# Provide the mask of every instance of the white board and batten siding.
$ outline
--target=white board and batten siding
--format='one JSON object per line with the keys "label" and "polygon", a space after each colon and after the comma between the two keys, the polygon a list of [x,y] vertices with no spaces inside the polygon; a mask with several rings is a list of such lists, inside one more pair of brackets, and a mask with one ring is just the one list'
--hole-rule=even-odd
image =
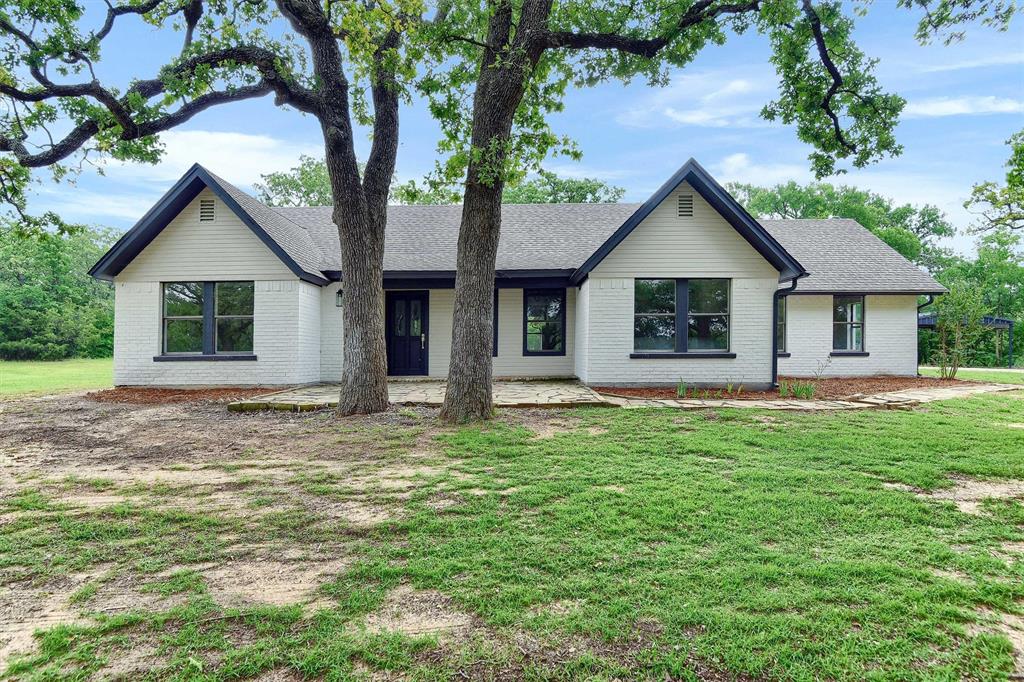
{"label": "white board and batten siding", "polygon": [[[590,274],[580,301],[585,309],[578,314],[586,320],[586,353],[577,366],[577,372],[587,383],[596,385],[673,384],[682,381],[692,384],[741,383],[751,387],[771,383],[772,321],[773,296],[778,284],[778,272],[736,230],[687,183],[683,184],[648,215]],[[633,359],[634,280],[650,278],[730,278],[730,349],[737,358],[687,358]],[[679,195],[692,196],[692,216],[679,216]]]}
{"label": "white board and batten siding", "polygon": [[[316,382],[320,376],[320,288],[299,280],[242,221],[208,189],[200,193],[144,250],[115,277],[114,384],[124,385],[184,386],[189,385],[278,385]],[[152,359],[161,353],[162,333],[162,283],[188,281],[233,281],[254,281],[254,361],[226,362],[194,361],[156,362]],[[214,221],[199,221],[200,201],[214,200]]]}
{"label": "white board and batten siding", "polygon": [[833,296],[803,294],[789,296],[787,301],[786,348],[791,357],[780,357],[778,361],[779,374],[785,376],[812,377],[821,372],[821,376],[917,375],[917,297],[913,295],[866,295],[864,306],[864,349],[868,356],[831,356],[833,323]]}

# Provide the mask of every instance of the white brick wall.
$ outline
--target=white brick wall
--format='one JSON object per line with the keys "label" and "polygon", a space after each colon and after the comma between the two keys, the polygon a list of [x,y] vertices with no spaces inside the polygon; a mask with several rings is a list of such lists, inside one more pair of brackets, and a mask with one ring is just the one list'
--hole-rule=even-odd
{"label": "white brick wall", "polygon": [[[157,362],[152,359],[161,353],[161,287],[159,282],[117,281],[115,287],[114,385],[146,385],[169,386],[202,385],[277,385],[303,383],[316,380],[309,367],[301,368],[296,350],[301,344],[299,330],[302,323],[302,311],[309,307],[302,303],[299,286],[307,286],[297,280],[263,280],[255,282],[254,323],[254,352],[258,359],[254,361],[223,362],[195,361]],[[317,338],[319,333],[317,328],[312,334]],[[312,321],[307,316],[306,325]],[[317,369],[319,358],[315,356]]]}
{"label": "white brick wall", "polygon": [[[864,320],[864,350],[870,354],[865,357],[832,357],[824,376],[900,375],[911,376],[917,373],[917,298],[912,295],[869,295],[865,297]],[[813,377],[821,364],[828,362],[832,348],[832,295],[789,295],[787,303],[787,349],[792,356],[779,359],[778,367],[780,375]]]}
{"label": "white brick wall", "polygon": [[336,294],[341,288],[341,283],[333,283],[320,289],[320,381],[335,382],[340,381],[342,368],[343,350],[342,327],[342,311],[336,304]]}
{"label": "white brick wall", "polygon": [[589,360],[586,380],[590,384],[675,384],[681,380],[691,384],[722,384],[730,382],[751,387],[771,383],[771,364],[772,297],[777,286],[776,279],[733,279],[731,292],[730,349],[738,357],[730,359],[630,359],[633,346],[634,278],[590,278],[589,283],[588,304],[589,334]]}
{"label": "white brick wall", "polygon": [[588,382],[590,351],[589,331],[590,279],[584,281],[577,291],[574,309],[575,320],[574,367],[576,377],[584,382]]}

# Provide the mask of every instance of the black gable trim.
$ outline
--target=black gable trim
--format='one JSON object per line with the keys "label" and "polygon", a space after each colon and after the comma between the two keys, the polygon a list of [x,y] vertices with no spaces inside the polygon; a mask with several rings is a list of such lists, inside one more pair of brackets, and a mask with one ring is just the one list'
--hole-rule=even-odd
{"label": "black gable trim", "polygon": [[325,285],[329,280],[316,274],[305,272],[266,232],[210,175],[203,167],[195,164],[185,174],[128,232],[111,247],[89,271],[90,275],[98,279],[111,280],[127,266],[206,186],[246,224],[259,239],[300,279],[318,285]]}
{"label": "black gable trim", "polygon": [[741,234],[760,254],[780,272],[780,281],[787,281],[803,275],[805,271],[798,261],[783,248],[748,212],[695,161],[692,157],[667,181],[632,215],[616,231],[571,277],[572,284],[578,284],[658,206],[683,182],[687,182]]}

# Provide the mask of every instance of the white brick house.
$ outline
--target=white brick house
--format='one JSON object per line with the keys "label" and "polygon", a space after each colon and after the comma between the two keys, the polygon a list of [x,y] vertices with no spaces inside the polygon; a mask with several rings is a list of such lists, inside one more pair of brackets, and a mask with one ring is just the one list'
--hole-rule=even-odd
{"label": "white brick house", "polygon": [[[692,159],[643,204],[505,205],[496,279],[495,377],[575,377],[588,384],[743,384],[753,387],[773,384],[778,376],[916,374],[917,296],[943,293],[944,288],[852,220],[754,220]],[[196,165],[90,270],[94,276],[115,281],[115,384],[120,385],[292,385],[339,380],[342,367],[340,292],[344,289],[337,234],[329,207],[270,208]],[[396,376],[447,376],[452,332],[456,244],[461,210],[459,206],[394,206],[389,208],[384,273],[389,371]]]}

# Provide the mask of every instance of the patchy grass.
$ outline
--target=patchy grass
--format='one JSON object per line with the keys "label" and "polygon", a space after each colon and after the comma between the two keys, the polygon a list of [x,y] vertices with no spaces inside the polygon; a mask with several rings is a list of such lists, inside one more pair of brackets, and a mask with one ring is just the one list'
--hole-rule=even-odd
{"label": "patchy grass", "polygon": [[[440,429],[427,412],[396,411],[380,417],[338,420],[329,415],[231,415],[205,408],[176,407],[205,439],[154,462],[126,452],[136,480],[107,463],[90,470],[91,446],[75,455],[76,477],[55,475],[51,458],[0,499],[0,580],[25,600],[63,589],[62,618],[46,622],[28,652],[12,658],[6,673],[11,679],[78,679],[117,674],[127,678],[236,680],[274,671],[299,678],[347,679],[380,674],[427,680],[472,678],[563,679],[1005,679],[1014,671],[1013,625],[1024,612],[1024,504],[1008,481],[1024,481],[1024,428],[1024,391],[935,403],[913,411],[786,413],[745,410],[591,410],[503,413],[495,423],[456,430]],[[160,427],[180,432],[151,410],[123,437],[155,448]],[[102,406],[102,417],[117,425],[139,408]],[[12,426],[21,439],[41,422],[29,411]],[[971,514],[956,506],[969,486]],[[226,455],[226,443],[247,438]]]}
{"label": "patchy grass", "polygon": [[[958,370],[956,378],[962,380],[1009,384],[1024,384],[1024,371],[1001,371],[994,369],[980,369],[967,368]],[[923,376],[939,377],[939,371],[937,368],[921,367],[920,371]]]}
{"label": "patchy grass", "polygon": [[61,361],[0,361],[0,397],[51,394],[82,390],[108,388],[112,386],[113,379],[112,358],[102,358],[100,359],[73,359]]}

